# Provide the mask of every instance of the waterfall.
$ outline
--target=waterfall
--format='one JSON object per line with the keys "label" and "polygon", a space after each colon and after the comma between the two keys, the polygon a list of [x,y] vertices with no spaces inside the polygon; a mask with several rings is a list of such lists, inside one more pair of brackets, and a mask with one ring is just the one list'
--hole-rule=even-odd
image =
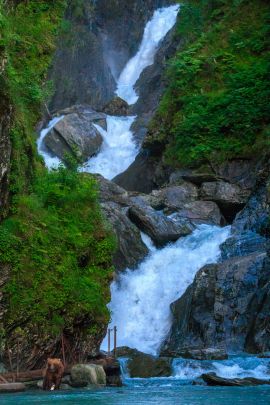
{"label": "waterfall", "polygon": [[[150,249],[150,255],[140,264],[136,270],[128,270],[121,274],[118,281],[113,282],[111,289],[112,300],[109,306],[112,315],[111,326],[117,325],[118,331],[118,346],[128,346],[150,354],[157,354],[159,348],[171,326],[170,304],[180,297],[192,282],[197,271],[206,264],[216,262],[220,253],[219,246],[229,237],[230,227],[223,228],[207,225],[200,225],[190,236],[180,239],[175,243],[160,249],[155,248],[148,238],[143,237]],[[107,342],[105,338],[103,345],[105,350]]]}
{"label": "waterfall", "polygon": [[130,116],[128,117],[121,117],[107,116],[107,131],[96,125],[103,138],[103,143],[100,151],[98,155],[89,159],[87,163],[81,168],[81,171],[85,171],[91,173],[100,173],[106,178],[110,180],[118,174],[127,169],[134,160],[138,152],[137,148],[133,139],[133,135],[130,129],[135,117]]}
{"label": "waterfall", "polygon": [[147,24],[145,28],[142,42],[138,52],[127,64],[119,77],[118,82],[117,95],[128,102],[131,105],[135,103],[138,99],[134,86],[145,68],[153,64],[155,55],[160,42],[174,25],[176,20],[179,9],[179,5],[174,5],[169,7],[158,9],[154,14],[152,19]]}
{"label": "waterfall", "polygon": [[[123,117],[107,116],[107,131],[98,126],[96,126],[103,137],[104,142],[98,155],[89,159],[79,170],[91,173],[100,173],[109,180],[126,170],[135,159],[138,153],[138,149],[132,134],[131,127],[136,117]],[[147,24],[144,31],[142,42],[137,53],[127,64],[120,75],[118,81],[116,94],[131,104],[137,101],[138,97],[135,91],[134,86],[137,80],[145,68],[153,63],[155,55],[158,49],[158,45],[175,23],[179,9],[179,4],[174,6],[166,7],[159,9],[155,12],[152,18]],[[38,151],[43,157],[47,167],[51,168],[59,165],[60,161],[59,159],[50,155],[43,144],[43,140],[46,135],[61,118],[56,118],[50,122],[48,127],[42,131],[38,140]]]}
{"label": "waterfall", "polygon": [[43,142],[43,141],[45,137],[48,133],[63,117],[64,116],[59,116],[61,117],[56,117],[51,120],[46,128],[42,130],[39,137],[37,141],[37,146],[38,152],[43,158],[47,168],[52,169],[52,168],[56,168],[60,165],[61,161],[58,157],[54,156],[51,155],[45,146]]}
{"label": "waterfall", "polygon": [[[104,140],[100,153],[95,157],[89,159],[82,169],[83,171],[102,174],[106,178],[111,179],[126,170],[135,159],[138,153],[138,149],[133,138],[131,127],[136,117],[121,117],[107,116],[107,131],[98,128],[102,135]],[[142,42],[137,53],[127,64],[120,75],[118,81],[116,94],[123,99],[127,101],[129,105],[134,104],[138,99],[134,86],[144,69],[152,64],[160,42],[174,25],[176,20],[179,9],[179,5],[172,6],[159,9],[155,12],[152,18],[147,24],[145,28]]]}

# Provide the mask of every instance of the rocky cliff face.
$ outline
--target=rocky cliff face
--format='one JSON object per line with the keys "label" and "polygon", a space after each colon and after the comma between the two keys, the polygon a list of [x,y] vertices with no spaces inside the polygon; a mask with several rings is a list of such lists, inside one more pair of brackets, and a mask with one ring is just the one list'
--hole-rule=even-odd
{"label": "rocky cliff face", "polygon": [[79,103],[87,103],[96,109],[100,109],[113,98],[116,87],[116,80],[127,61],[135,53],[142,38],[144,28],[146,23],[156,8],[172,2],[168,0],[126,1],[122,0],[104,1],[86,0],[83,5],[76,6],[76,2],[70,5],[66,15],[66,25],[60,39],[50,76],[54,83],[55,91],[49,108],[54,111]]}
{"label": "rocky cliff face", "polygon": [[236,217],[232,226],[232,236],[222,247],[221,263],[206,266],[199,271],[193,283],[179,300],[172,304],[173,324],[170,332],[160,352],[164,355],[180,355],[188,349],[201,349],[209,347],[221,348],[230,351],[241,351],[245,350],[254,353],[258,353],[270,350],[269,339],[270,322],[269,311],[270,272],[269,259],[269,235],[270,198],[269,189],[270,184],[269,169],[269,157],[260,163],[255,188],[245,207]]}

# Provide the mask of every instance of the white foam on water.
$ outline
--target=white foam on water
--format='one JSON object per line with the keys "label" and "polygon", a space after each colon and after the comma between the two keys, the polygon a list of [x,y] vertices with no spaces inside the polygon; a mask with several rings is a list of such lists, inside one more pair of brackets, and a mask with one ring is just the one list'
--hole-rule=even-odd
{"label": "white foam on water", "polygon": [[103,143],[100,151],[98,155],[89,159],[87,163],[80,169],[83,171],[93,173],[100,173],[106,178],[110,180],[118,174],[126,170],[134,160],[138,152],[138,151],[133,139],[133,135],[130,129],[135,117],[121,117],[107,116],[107,131],[96,125],[103,138]]}
{"label": "white foam on water", "polygon": [[[149,354],[156,354],[171,326],[170,304],[180,297],[192,282],[197,271],[205,264],[215,262],[220,254],[219,245],[226,240],[230,232],[230,227],[223,228],[207,225],[200,225],[191,235],[180,239],[175,243],[158,250],[152,246],[148,257],[140,264],[136,270],[128,270],[119,276],[119,280],[112,283],[111,290],[112,298],[109,307],[112,314],[111,327],[116,325],[118,329],[118,346],[128,346]],[[107,345],[105,338],[103,345],[105,350]]]}
{"label": "white foam on water", "polygon": [[45,137],[51,130],[63,117],[64,116],[60,116],[54,118],[49,122],[47,127],[41,131],[39,138],[37,139],[37,143],[38,153],[43,157],[46,167],[49,169],[57,168],[61,163],[61,160],[57,157],[50,154],[43,142]]}
{"label": "white foam on water", "polygon": [[179,11],[179,5],[172,5],[172,6],[159,9],[155,12],[152,19],[147,24],[145,28],[142,42],[138,52],[127,64],[121,74],[118,80],[117,95],[128,102],[131,105],[135,103],[138,99],[134,86],[145,68],[153,64],[156,52],[161,41],[176,23],[177,15]]}
{"label": "white foam on water", "polygon": [[[82,171],[101,174],[106,178],[110,180],[127,169],[135,159],[138,153],[138,148],[133,138],[131,127],[136,117],[121,117],[107,116],[107,131],[96,125],[104,140],[100,151],[97,156],[91,158],[79,169]],[[134,85],[144,69],[148,66],[152,64],[160,42],[174,25],[176,21],[179,5],[172,6],[159,9],[155,12],[152,18],[146,25],[142,42],[137,54],[130,60],[124,69],[119,78],[117,89],[117,94],[124,99],[130,104],[134,103],[138,98],[134,89]],[[61,118],[56,118],[50,122],[48,127],[41,132],[38,142],[38,148],[39,152],[43,157],[48,168],[57,167],[60,163],[60,159],[51,156],[44,146],[43,142],[44,138],[49,131]]]}
{"label": "white foam on water", "polygon": [[216,361],[202,361],[186,359],[174,359],[174,378],[181,380],[193,380],[205,373],[215,373],[221,377],[230,379],[252,377],[260,379],[270,379],[269,359],[261,359],[254,356],[252,357],[247,356],[239,357],[234,357],[228,360]]}

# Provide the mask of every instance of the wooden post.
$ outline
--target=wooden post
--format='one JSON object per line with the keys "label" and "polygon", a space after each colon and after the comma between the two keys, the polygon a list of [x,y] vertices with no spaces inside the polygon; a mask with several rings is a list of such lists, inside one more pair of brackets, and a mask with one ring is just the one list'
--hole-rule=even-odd
{"label": "wooden post", "polygon": [[17,338],[17,346],[16,361],[16,376],[18,379],[19,369],[19,342]]}
{"label": "wooden post", "polygon": [[114,356],[116,359],[117,355],[116,351],[117,347],[117,328],[118,327],[114,326]]}
{"label": "wooden post", "polygon": [[110,340],[110,336],[111,330],[109,327],[108,332],[108,357],[110,354],[110,350],[111,352],[110,347],[110,342],[111,344]]}
{"label": "wooden post", "polygon": [[65,353],[65,349],[64,344],[65,344],[64,340],[64,336],[62,331],[61,341],[62,345],[62,355],[63,359],[64,367],[66,367],[66,362]]}

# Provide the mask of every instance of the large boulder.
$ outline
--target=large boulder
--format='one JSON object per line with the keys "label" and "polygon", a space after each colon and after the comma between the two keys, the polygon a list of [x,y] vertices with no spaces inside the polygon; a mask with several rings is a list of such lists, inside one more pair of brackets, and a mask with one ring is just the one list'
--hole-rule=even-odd
{"label": "large boulder", "polygon": [[220,226],[225,224],[226,222],[220,211],[220,210],[216,203],[209,201],[192,201],[194,202],[187,203],[183,205],[182,209],[178,211],[177,215],[190,221],[195,224],[212,224]]}
{"label": "large boulder", "polygon": [[51,153],[63,160],[67,160],[67,155],[72,155],[79,161],[85,161],[90,157],[96,154],[102,145],[103,139],[101,135],[95,126],[93,120],[85,115],[80,115],[76,113],[72,113],[64,116],[47,134],[44,139],[44,143]]}
{"label": "large boulder", "polygon": [[213,201],[217,203],[226,219],[230,222],[234,219],[236,215],[244,206],[247,201],[250,194],[250,190],[243,189],[236,184],[232,184],[224,181],[217,181],[213,182],[206,182],[202,184],[200,191],[200,199],[208,201]]}
{"label": "large boulder", "polygon": [[71,368],[70,375],[70,385],[76,388],[85,387],[89,385],[100,386],[106,386],[106,375],[104,370],[102,366],[94,364],[77,364]]}
{"label": "large boulder", "polygon": [[265,324],[264,334],[259,337],[257,332],[257,344],[251,343],[248,349],[259,352],[270,349],[269,333],[267,327],[269,320],[267,313],[268,303],[262,312],[262,306],[270,287],[268,281],[270,274],[270,268],[266,264],[266,253],[255,253],[248,256],[229,259],[222,263],[207,265],[198,272],[193,283],[188,288],[183,296],[172,305],[173,322],[171,330],[161,350],[162,355],[168,355],[177,356],[187,349],[224,348],[232,351],[245,349],[248,338],[254,329],[254,322],[259,321]]}
{"label": "large boulder", "polygon": [[163,377],[168,377],[172,375],[172,364],[171,359],[165,358],[161,358],[157,357],[147,354],[141,352],[135,349],[131,349],[127,347],[117,348],[117,353],[119,357],[128,357],[127,367],[131,378],[140,378]]}
{"label": "large boulder", "polygon": [[119,97],[115,97],[108,103],[107,103],[103,109],[103,112],[108,115],[115,116],[127,116],[129,111],[129,106],[127,102]]}
{"label": "large boulder", "polygon": [[181,221],[175,221],[172,219],[167,217],[163,212],[154,210],[152,207],[146,205],[140,204],[142,205],[134,205],[128,209],[129,217],[137,226],[140,229],[152,238],[152,239],[157,246],[161,246],[169,242],[177,241],[181,236],[186,236],[192,232],[193,228],[189,222],[183,220]]}
{"label": "large boulder", "polygon": [[198,198],[198,188],[191,183],[183,182],[181,185],[162,188],[163,189],[151,191],[153,192],[150,194],[159,199],[163,205],[165,207],[169,210],[174,211],[183,208],[184,204],[194,201]]}

